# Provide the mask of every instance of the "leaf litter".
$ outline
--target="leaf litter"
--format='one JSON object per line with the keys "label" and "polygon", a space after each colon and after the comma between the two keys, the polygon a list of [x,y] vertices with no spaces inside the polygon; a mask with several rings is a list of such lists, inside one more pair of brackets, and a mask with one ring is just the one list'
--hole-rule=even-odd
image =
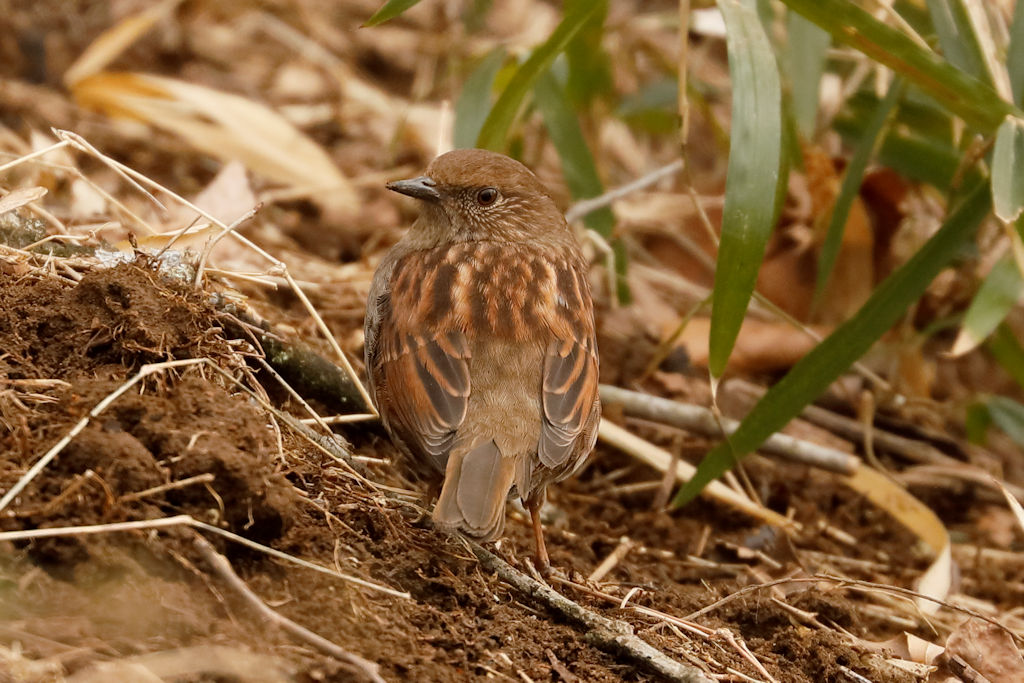
{"label": "leaf litter", "polygon": [[[441,58],[427,43],[428,60],[386,59],[382,39],[367,31],[346,45],[337,26],[356,25],[370,13],[310,4],[319,24],[230,4],[208,16],[165,4],[193,34],[168,29],[168,15],[154,15],[156,40],[118,47],[69,84],[83,83],[109,64],[143,73],[160,95],[198,96],[205,107],[241,92],[251,99],[300,53],[332,77],[305,84],[300,103],[272,102],[307,124],[296,154],[315,147],[309,172],[332,160],[332,172],[284,179],[277,167],[249,164],[250,178],[206,158],[220,133],[152,135],[163,115],[149,103],[128,122],[79,110],[57,83],[79,54],[109,27],[134,15],[128,3],[115,14],[84,13],[79,32],[58,31],[63,43],[40,78],[26,58],[8,63],[4,87],[16,94],[1,111],[2,146],[12,159],[53,143],[48,127],[70,128],[136,171],[201,203],[227,224],[253,196],[277,197],[240,230],[281,261],[273,266],[239,243],[222,239],[198,290],[151,258],[196,216],[155,190],[168,214],[94,157],[65,149],[4,172],[0,294],[0,488],[5,492],[92,409],[142,368],[171,360],[209,359],[147,376],[88,423],[0,515],[0,533],[150,521],[183,516],[410,597],[378,592],[273,557],[215,534],[207,537],[248,587],[276,612],[378,666],[385,680],[652,680],[651,674],[596,647],[587,634],[484,570],[465,546],[420,524],[416,495],[383,431],[370,422],[339,428],[361,463],[357,474],[341,466],[305,434],[266,408],[261,396],[303,418],[299,405],[254,360],[258,352],[217,304],[226,295],[251,306],[275,333],[333,356],[292,285],[297,281],[346,353],[359,357],[362,309],[373,263],[411,217],[384,197],[379,185],[399,167],[420,168],[429,159],[439,106],[406,100],[408,71]],[[761,505],[796,522],[788,533],[707,500],[673,513],[650,509],[663,475],[604,445],[579,477],[553,490],[546,521],[553,563],[564,571],[554,589],[588,609],[628,623],[643,639],[676,660],[733,680],[922,680],[918,672],[892,663],[941,658],[917,642],[946,643],[948,672],[986,660],[1014,672],[1013,637],[986,620],[968,630],[963,611],[945,606],[926,616],[905,591],[922,577],[935,555],[898,521],[830,473],[755,455],[744,467]],[[0,562],[0,671],[16,680],[103,680],[143,670],[170,679],[350,680],[354,670],[265,620],[211,571],[188,528],[175,526],[12,541]],[[1024,572],[1019,529],[994,545],[973,523],[1002,499],[1000,490],[960,483],[953,505],[947,477],[940,487],[910,485],[951,530],[960,577],[945,601],[1006,625],[1020,644]],[[633,386],[658,349],[623,330],[610,307],[601,310],[603,367],[620,386]],[[670,353],[642,386],[652,392],[708,405],[708,383],[694,367]],[[676,324],[663,313],[679,306],[678,272],[653,261],[630,275],[647,284],[659,339]],[[673,456],[693,461],[714,444],[709,438],[614,415],[606,415]],[[613,153],[619,185],[668,162],[634,141]],[[514,511],[498,554],[524,571],[530,531],[521,511]],[[637,204],[632,213],[639,242],[654,254],[671,215],[643,216]],[[57,8],[41,2],[38,9],[14,15],[15,26],[60,27]],[[408,37],[427,31],[435,19],[424,2],[398,29]],[[85,177],[115,200],[75,198],[63,180]],[[401,123],[396,107],[409,107],[408,152],[384,152]],[[338,206],[317,183],[359,193],[362,207]],[[102,263],[89,251],[109,238],[127,263]],[[312,107],[332,103],[336,87],[352,99],[324,120]],[[218,227],[199,223],[194,242],[167,247],[201,249]],[[247,67],[216,73],[210,65],[227,54]],[[556,179],[548,154],[533,159],[543,178]],[[167,80],[185,70],[209,92]],[[245,19],[234,39],[219,31],[228,19]],[[914,647],[876,646],[908,632]],[[325,416],[338,408],[320,396],[311,404]],[[169,49],[183,55],[174,70],[161,66]],[[770,373],[777,367],[754,359],[745,371]],[[24,248],[57,231],[47,251]],[[238,41],[257,34],[277,37],[258,46]],[[641,35],[627,20],[621,29],[627,42]],[[711,181],[703,190],[713,201],[722,190]],[[262,160],[287,159],[258,145]],[[352,62],[381,74],[371,81]],[[254,140],[232,137],[231,149]]]}

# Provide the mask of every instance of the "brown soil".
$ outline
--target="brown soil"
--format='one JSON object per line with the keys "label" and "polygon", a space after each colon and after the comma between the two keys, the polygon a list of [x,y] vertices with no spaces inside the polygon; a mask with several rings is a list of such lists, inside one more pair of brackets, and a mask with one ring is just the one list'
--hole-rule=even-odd
{"label": "brown soil", "polygon": [[[295,417],[306,416],[285,390],[261,373],[235,319],[214,308],[210,292],[167,283],[145,263],[98,271],[93,260],[71,266],[0,250],[0,495],[99,404],[149,363],[206,357],[210,363],[151,374],[110,404],[0,514],[0,532],[189,516],[290,555],[410,594],[400,598],[283,561],[206,531],[176,527],[0,542],[0,682],[145,680],[129,667],[139,657],[165,655],[166,681],[349,681],[352,669],[269,624],[215,573],[194,545],[197,532],[214,544],[248,586],[276,611],[378,666],[387,681],[648,681],[652,675],[596,647],[591,636],[486,572],[462,542],[426,528],[414,505],[368,486],[266,410],[241,384]],[[849,682],[852,671],[876,683],[914,681],[862,645],[910,632],[940,644],[962,616],[947,610],[932,620],[886,602],[890,596],[801,581],[745,594],[693,620],[719,633],[704,637],[630,607],[642,606],[681,618],[755,583],[822,572],[910,588],[931,559],[910,532],[829,474],[753,455],[745,468],[764,503],[802,523],[803,532],[787,536],[715,504],[701,501],[674,512],[651,511],[659,474],[602,445],[578,477],[551,488],[545,522],[548,550],[562,575],[587,588],[552,582],[557,591],[604,616],[621,620],[660,651],[729,680],[767,680],[729,639],[740,639],[779,683]],[[359,358],[364,304],[373,262],[414,218],[412,204],[388,195],[383,181],[421,172],[430,158],[466,78],[492,46],[524,46],[534,11],[553,20],[560,2],[420,3],[408,17],[372,30],[359,28],[381,0],[238,3],[185,1],[108,65],[109,70],[165,75],[286,110],[358,188],[358,208],[347,214],[317,196],[272,200],[238,230],[286,262],[350,358]],[[0,2],[0,166],[43,145],[50,127],[73,130],[110,156],[192,200],[225,164],[165,130],[85,108],[63,82],[68,69],[101,34],[155,2]],[[84,243],[147,238],[124,208],[171,232],[187,225],[194,215],[161,211],[96,158],[66,149],[0,173],[0,191],[41,186],[49,191],[41,204]],[[1001,499],[975,485],[940,482],[910,490],[940,515],[958,543],[960,590],[1002,616],[1024,602],[1020,534]],[[597,265],[602,382],[634,387],[664,337],[695,302],[655,277],[634,288],[635,305],[611,311]],[[677,13],[677,2],[610,2],[616,88],[633,92],[675,76],[678,27],[650,18]],[[722,194],[726,154],[716,131],[728,129],[727,56],[722,43],[695,62],[708,110],[694,107],[688,165],[702,195]],[[678,138],[637,129],[610,135],[593,119],[587,127],[606,187],[619,187],[677,158]],[[704,235],[696,216],[672,209],[659,221],[616,227],[641,246],[632,262],[708,284],[709,272],[661,232]],[[972,397],[979,391],[1002,393],[1011,380],[980,352],[956,361],[940,357],[952,340],[939,337],[919,368],[938,366],[933,396]],[[231,286],[286,338],[333,357],[294,293],[232,278]],[[955,429],[925,409],[898,417],[907,437],[924,439],[917,426],[952,432],[944,450],[1024,485],[1024,457],[1013,443],[972,452]],[[366,461],[362,475],[381,487],[416,489],[391,462],[399,455],[377,424],[361,423],[335,428]],[[694,372],[680,347],[641,388],[688,402],[709,404],[706,371]],[[538,113],[524,121],[520,152],[565,208],[570,196]],[[609,408],[604,415],[694,462],[712,445],[701,438],[619,417]],[[525,516],[512,505],[499,555],[523,569],[533,543]],[[20,249],[54,232],[44,221],[22,234],[19,213],[0,214],[0,242]],[[635,544],[599,583],[586,579],[626,538]],[[250,170],[245,191],[299,190]],[[98,209],[72,167],[118,199]],[[454,9],[494,5],[495,15],[476,29]],[[236,253],[217,265],[253,273],[268,264]],[[438,123],[419,130],[415,108],[436,112]],[[321,395],[307,397],[326,414],[337,412]],[[391,99],[379,110],[371,86]]]}
{"label": "brown soil", "polygon": [[[412,599],[392,597],[275,560],[220,538],[210,537],[252,589],[276,610],[381,666],[387,680],[448,681],[489,675],[559,681],[564,671],[586,681],[650,680],[649,675],[594,648],[583,634],[486,573],[458,541],[421,527],[407,507],[369,491],[296,435],[285,430],[281,452],[264,410],[245,394],[230,390],[215,374],[194,368],[175,375],[162,373],[145,380],[145,390],[128,392],[92,423],[31,483],[0,522],[5,530],[106,523],[186,514],[306,559],[409,592]],[[694,504],[675,514],[649,511],[651,493],[624,492],[622,485],[655,477],[618,454],[600,449],[583,474],[553,490],[547,537],[554,564],[570,576],[585,577],[627,536],[639,544],[603,581],[600,589],[617,597],[638,586],[631,603],[683,616],[751,582],[777,577],[799,566],[817,569],[809,550],[877,563],[891,573],[843,567],[850,576],[907,585],[926,563],[908,532],[824,474],[755,459],[749,470],[775,510],[791,509],[808,530],[791,540],[709,503]],[[349,680],[351,671],[267,626],[213,577],[193,547],[191,530],[178,528],[17,542],[0,561],[1,639],[20,643],[25,657],[55,658],[71,673],[94,662],[199,644],[234,644],[272,655],[302,680]],[[145,364],[173,358],[212,357],[228,368],[233,361],[216,316],[201,295],[169,286],[144,267],[124,266],[89,274],[75,286],[40,277],[4,275],[0,296],[0,376],[7,380],[58,379],[67,383],[16,404],[10,391],[1,405],[6,426],[0,442],[0,488],[5,490],[92,407]],[[784,681],[838,681],[843,665],[875,681],[910,681],[832,631],[811,630],[763,593],[731,602],[700,620],[707,626],[729,628],[743,639],[772,674]],[[659,622],[564,586],[562,593],[599,612],[628,621],[649,642],[675,656],[757,672],[722,641],[679,637]],[[786,602],[858,637],[880,641],[903,630],[825,586],[810,586],[788,595]],[[500,553],[518,565],[531,544],[523,516],[514,511]],[[359,453],[394,457],[392,446],[372,429],[346,429]],[[134,498],[130,494],[208,472],[214,480]],[[1023,579],[987,568],[972,577],[998,595],[996,586]],[[817,531],[823,518],[856,537],[856,545],[842,545]],[[376,482],[408,486],[390,467],[373,465],[367,475]],[[705,527],[710,527],[702,562],[690,557]]]}

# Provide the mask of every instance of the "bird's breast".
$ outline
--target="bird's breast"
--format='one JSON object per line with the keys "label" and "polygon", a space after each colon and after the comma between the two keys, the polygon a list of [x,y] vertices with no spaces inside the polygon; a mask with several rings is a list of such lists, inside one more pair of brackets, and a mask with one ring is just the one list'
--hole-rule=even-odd
{"label": "bird's breast", "polygon": [[534,247],[471,241],[408,254],[397,263],[392,278],[391,297],[393,314],[404,319],[395,321],[401,329],[461,330],[470,340],[491,338],[524,342],[532,340],[542,342],[552,338],[585,338],[592,330],[593,323],[589,314],[590,294],[579,254],[573,249],[548,251]]}

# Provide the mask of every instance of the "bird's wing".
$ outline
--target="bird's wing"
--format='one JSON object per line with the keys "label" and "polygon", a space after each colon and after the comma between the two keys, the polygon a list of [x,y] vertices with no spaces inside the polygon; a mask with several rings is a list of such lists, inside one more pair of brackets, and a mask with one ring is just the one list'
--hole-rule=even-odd
{"label": "bird's wing", "polygon": [[391,279],[393,274],[389,268],[380,281],[375,279],[371,300],[376,296],[376,316],[373,333],[367,335],[367,364],[377,408],[388,426],[410,450],[428,457],[438,470],[443,470],[457,430],[465,418],[470,390],[469,358],[470,349],[464,334],[451,326],[431,324],[414,314],[419,309],[407,277],[392,280],[397,287],[381,286],[384,278]]}
{"label": "bird's wing", "polygon": [[[574,455],[585,455],[592,447],[596,431],[594,424],[599,412],[598,393],[598,361],[593,320],[589,313],[589,287],[580,268],[576,268],[559,278],[559,304],[570,313],[561,317],[572,321],[571,325],[555,326],[556,338],[548,345],[544,362],[542,396],[543,420],[538,452],[539,461],[548,468],[560,468],[566,466]],[[581,438],[590,440],[585,444],[579,444]]]}
{"label": "bird's wing", "polygon": [[465,418],[470,390],[470,379],[468,363],[469,347],[461,332],[453,331],[433,338],[417,335],[407,335],[394,347],[395,353],[386,355],[380,368],[387,391],[378,394],[379,409],[386,417],[392,429],[408,444],[415,447],[430,458],[439,469],[443,468],[458,428]]}

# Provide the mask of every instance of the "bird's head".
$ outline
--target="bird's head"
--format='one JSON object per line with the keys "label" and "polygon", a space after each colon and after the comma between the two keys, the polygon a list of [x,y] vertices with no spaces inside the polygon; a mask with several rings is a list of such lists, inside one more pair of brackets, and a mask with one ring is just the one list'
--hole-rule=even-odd
{"label": "bird's head", "polygon": [[409,239],[425,246],[435,246],[449,243],[482,240],[506,242],[534,241],[559,243],[572,236],[561,213],[537,177],[521,163],[501,154],[479,149],[458,149],[439,156],[429,165],[424,176],[388,183],[388,189],[419,199],[423,206],[421,215],[410,231]]}

